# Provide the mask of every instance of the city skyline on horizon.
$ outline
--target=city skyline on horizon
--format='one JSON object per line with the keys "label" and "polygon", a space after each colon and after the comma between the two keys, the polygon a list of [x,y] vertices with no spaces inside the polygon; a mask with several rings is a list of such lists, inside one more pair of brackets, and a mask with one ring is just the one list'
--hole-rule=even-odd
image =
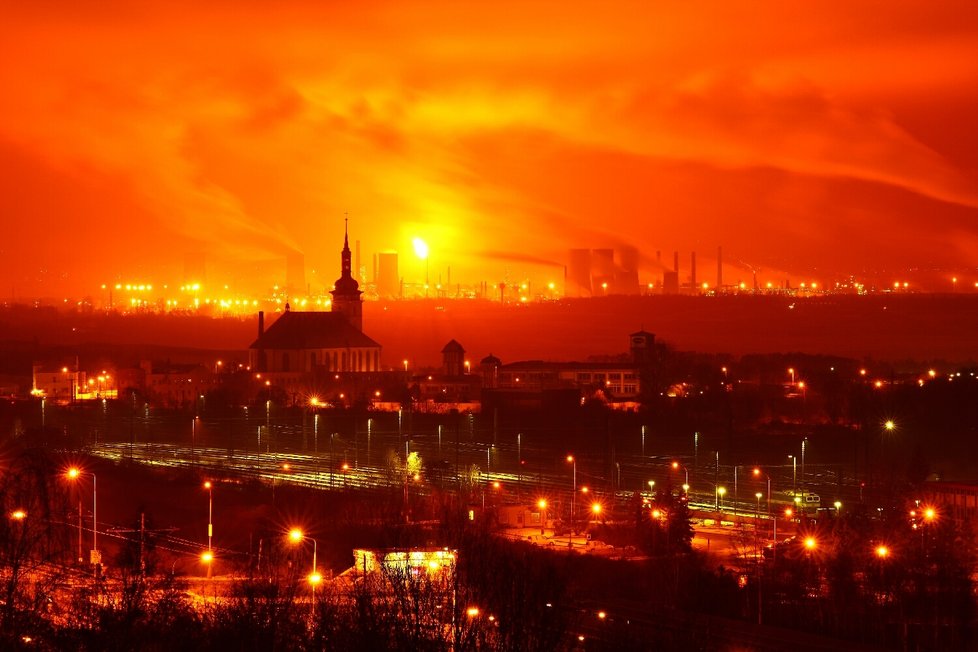
{"label": "city skyline on horizon", "polygon": [[[398,251],[404,280],[450,273],[457,282],[559,281],[570,248],[637,249],[642,275],[658,274],[657,251],[670,269],[672,252],[680,251],[685,270],[694,251],[706,269],[717,246],[724,248],[724,278],[749,278],[756,269],[770,278],[819,281],[924,270],[942,282],[978,271],[978,129],[974,129],[978,67],[972,55],[978,34],[978,12],[971,3],[909,3],[883,11],[839,2],[808,10],[769,3],[748,14],[720,3],[702,7],[620,5],[608,10],[592,3],[460,7],[443,2],[326,7],[297,0],[275,8],[149,4],[141,8],[52,4],[15,8],[5,22],[0,78],[12,92],[0,112],[0,195],[6,236],[0,243],[0,282],[10,296],[83,296],[106,283],[178,283],[188,258],[203,258],[217,282],[257,289],[279,283],[290,258],[304,258],[307,278],[329,289],[336,247],[334,237],[348,213],[369,277],[373,252]],[[425,242],[426,257],[415,255],[415,241]]]}

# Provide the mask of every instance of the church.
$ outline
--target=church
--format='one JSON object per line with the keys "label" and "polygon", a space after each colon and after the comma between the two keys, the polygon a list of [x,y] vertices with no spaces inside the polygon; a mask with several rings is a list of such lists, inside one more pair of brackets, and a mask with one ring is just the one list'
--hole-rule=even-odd
{"label": "church", "polygon": [[352,276],[351,253],[346,232],[341,257],[341,276],[335,283],[332,292],[331,312],[293,312],[287,303],[284,313],[265,330],[264,313],[259,313],[259,337],[249,346],[249,358],[252,371],[269,374],[273,377],[295,379],[314,372],[361,373],[380,371],[380,356],[381,346],[362,331],[362,295],[357,280]]}

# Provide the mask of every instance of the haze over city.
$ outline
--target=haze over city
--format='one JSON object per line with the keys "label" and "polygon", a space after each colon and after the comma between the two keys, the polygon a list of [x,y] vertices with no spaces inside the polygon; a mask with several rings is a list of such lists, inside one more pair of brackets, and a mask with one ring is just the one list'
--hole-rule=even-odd
{"label": "haze over city", "polygon": [[[41,2],[9,7],[0,30],[0,81],[8,91],[0,108],[1,284],[5,297],[82,297],[109,283],[181,284],[187,259],[206,260],[207,282],[253,293],[284,282],[287,257],[302,254],[312,289],[330,289],[336,234],[348,213],[361,244],[368,277],[373,253],[397,251],[406,281],[448,279],[460,282],[560,281],[570,248],[634,246],[640,251],[642,281],[657,282],[673,251],[699,251],[703,267],[714,265],[717,247],[724,246],[726,278],[831,282],[852,276],[886,284],[915,272],[925,290],[950,291],[954,274],[969,288],[978,278],[978,57],[974,57],[978,11],[973,2],[787,5],[770,1],[740,9],[723,2],[704,5],[625,3],[275,3],[73,3]],[[426,263],[413,254],[415,237],[431,247]]]}
{"label": "haze over city", "polygon": [[0,649],[485,652],[822,652],[966,652],[978,645],[978,3],[729,2],[321,2],[39,1],[6,6],[0,26],[0,557]]}

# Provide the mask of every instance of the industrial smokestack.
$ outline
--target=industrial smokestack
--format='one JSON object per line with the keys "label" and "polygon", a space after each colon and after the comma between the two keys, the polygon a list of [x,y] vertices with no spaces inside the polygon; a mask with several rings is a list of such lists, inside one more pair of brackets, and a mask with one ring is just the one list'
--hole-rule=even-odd
{"label": "industrial smokestack", "polygon": [[679,269],[679,252],[675,250],[674,255],[674,270],[678,275]]}
{"label": "industrial smokestack", "polygon": [[691,254],[691,285],[694,289],[697,287],[696,276],[696,253],[694,250]]}
{"label": "industrial smokestack", "polygon": [[717,253],[717,286],[718,292],[722,285],[722,246],[718,246]]}
{"label": "industrial smokestack", "polygon": [[263,335],[264,331],[264,312],[259,310],[258,317],[258,333],[259,339]]}

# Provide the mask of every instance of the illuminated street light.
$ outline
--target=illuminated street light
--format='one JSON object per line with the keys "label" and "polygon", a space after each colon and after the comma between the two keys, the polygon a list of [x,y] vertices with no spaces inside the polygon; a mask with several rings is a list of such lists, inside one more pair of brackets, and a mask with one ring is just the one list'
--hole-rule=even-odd
{"label": "illuminated street light", "polygon": [[572,479],[573,487],[571,509],[571,520],[572,524],[575,514],[575,509],[576,505],[575,502],[577,490],[576,485],[576,460],[573,455],[569,455],[565,458],[567,462],[572,464]]}
{"label": "illuminated street light", "polygon": [[807,550],[813,550],[817,545],[817,540],[813,537],[807,537],[804,541],[804,545]]}
{"label": "illuminated street light", "polygon": [[893,431],[896,427],[895,422],[891,420],[888,420],[884,422],[883,426],[885,430],[889,431]]}
{"label": "illuminated street light", "polygon": [[881,559],[884,559],[888,557],[890,553],[890,551],[887,546],[883,545],[876,546],[875,552],[876,556]]}
{"label": "illuminated street light", "polygon": [[722,499],[726,492],[726,488],[719,485],[716,489],[716,507],[717,511],[722,511]]}
{"label": "illuminated street light", "polygon": [[207,577],[210,578],[211,574],[211,567],[209,562],[213,560],[212,547],[213,525],[213,507],[212,484],[210,481],[205,481],[203,486],[208,492],[208,546],[206,554],[209,558],[205,560],[208,564],[207,573]]}
{"label": "illuminated street light", "polygon": [[21,509],[18,509],[10,513],[10,517],[12,520],[21,521],[25,519],[27,515],[25,511]]}
{"label": "illuminated street light", "polygon": [[762,471],[759,467],[755,467],[752,472],[755,477],[758,478],[763,475],[766,479],[767,485],[767,513],[770,514],[771,510],[771,479],[770,475]]}
{"label": "illuminated street light", "polygon": [[300,528],[292,528],[288,533],[288,540],[294,544],[299,544],[306,540],[311,540],[313,544],[312,565],[311,573],[307,577],[312,587],[313,603],[315,606],[315,591],[316,585],[322,581],[322,577],[317,568],[317,552],[318,544],[317,540],[306,536]]}
{"label": "illuminated street light", "polygon": [[684,471],[685,476],[684,479],[684,486],[689,484],[688,474],[688,470],[686,466],[681,464],[677,461],[672,461],[672,469],[677,470],[681,467]]}
{"label": "illuminated street light", "polygon": [[93,513],[92,544],[92,551],[90,560],[96,568],[96,574],[100,561],[97,545],[97,479],[95,473],[91,472],[83,472],[76,467],[70,467],[66,474],[69,479],[74,480],[85,474],[91,475],[93,482]]}

